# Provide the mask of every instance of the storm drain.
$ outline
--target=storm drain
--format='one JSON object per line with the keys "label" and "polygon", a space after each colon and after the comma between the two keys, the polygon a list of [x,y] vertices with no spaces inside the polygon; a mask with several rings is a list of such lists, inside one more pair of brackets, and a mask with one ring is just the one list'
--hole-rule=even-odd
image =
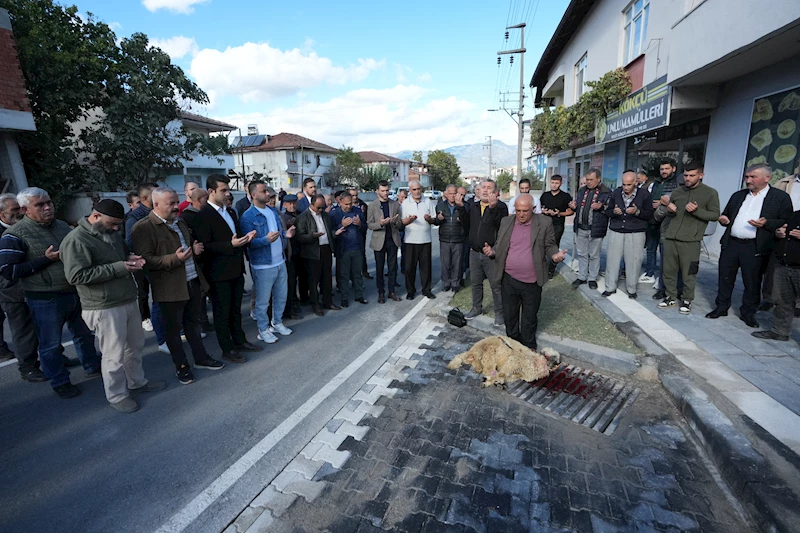
{"label": "storm drain", "polygon": [[509,386],[509,392],[520,399],[577,423],[608,435],[612,434],[617,427],[623,415],[639,394],[639,389],[630,384],[618,379],[601,375],[591,370],[583,369],[573,365],[561,364],[547,377],[535,382],[520,381]]}

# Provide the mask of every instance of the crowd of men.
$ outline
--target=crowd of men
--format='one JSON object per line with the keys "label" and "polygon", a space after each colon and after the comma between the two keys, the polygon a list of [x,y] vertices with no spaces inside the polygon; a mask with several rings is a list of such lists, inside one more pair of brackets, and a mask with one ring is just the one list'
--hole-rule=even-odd
{"label": "crowd of men", "polygon": [[[257,324],[257,340],[270,344],[293,333],[283,322],[302,318],[304,304],[318,317],[354,303],[365,304],[367,229],[372,231],[368,245],[375,257],[378,303],[399,302],[398,261],[405,281],[405,299],[414,300],[418,292],[432,300],[432,228],[438,227],[442,291],[459,292],[469,277],[472,305],[465,317],[470,320],[483,313],[483,280],[488,280],[494,307],[494,325],[528,347],[536,349],[537,316],[543,287],[567,252],[559,249],[567,217],[575,215],[573,226],[578,273],[574,288],[586,283],[596,290],[603,242],[608,241],[604,297],[616,294],[623,271],[627,296],[637,299],[637,284],[655,282],[659,309],[678,305],[681,313],[691,313],[702,241],[710,222],[724,225],[716,308],[705,316],[711,320],[727,314],[739,270],[745,287],[739,318],[756,328],[755,310],[776,308],[772,330],[752,333],[761,339],[788,340],[796,301],[800,298],[800,187],[798,174],[770,188],[771,168],[762,163],[745,171],[746,188],[734,194],[721,212],[717,191],[703,183],[703,165],[689,162],[678,177],[674,163],[666,160],[653,180],[643,172],[625,171],[615,191],[602,184],[600,170],[589,168],[574,199],[562,189],[562,176],[554,175],[539,200],[530,195],[530,181],[520,181],[520,194],[507,204],[499,200],[498,184],[487,178],[476,187],[474,199],[467,199],[466,188],[448,184],[439,203],[425,197],[420,181],[410,181],[407,198],[389,199],[389,183],[381,180],[370,205],[359,199],[357,189],[342,190],[332,195],[317,194],[315,180],[305,179],[300,195],[277,192],[262,180],[252,180],[236,207],[226,176],[209,175],[204,188],[187,182],[182,203],[175,190],[149,182],[128,195],[129,213],[115,200],[103,199],[73,228],[57,218],[49,192],[33,187],[0,196],[0,306],[14,337],[14,351],[23,380],[49,383],[60,398],[75,398],[82,390],[71,382],[68,366],[82,366],[87,377],[102,376],[108,402],[121,413],[138,410],[134,395],[167,387],[166,381],[148,381],[141,366],[145,330],[154,331],[160,351],[170,354],[181,385],[195,381],[194,369],[214,371],[247,361],[245,354],[264,349],[247,339],[241,321],[246,274],[252,277],[250,316]],[[65,324],[71,333],[79,360],[71,360],[63,354],[62,335]],[[222,357],[212,358],[201,339],[214,330]],[[192,353],[191,363],[182,345],[185,338]],[[212,302],[213,326],[208,317],[207,301]]]}

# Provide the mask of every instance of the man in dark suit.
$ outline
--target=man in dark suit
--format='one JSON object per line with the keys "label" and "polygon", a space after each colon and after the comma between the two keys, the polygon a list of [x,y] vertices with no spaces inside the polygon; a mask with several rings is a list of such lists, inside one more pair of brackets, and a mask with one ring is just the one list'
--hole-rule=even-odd
{"label": "man in dark suit", "polygon": [[760,286],[766,263],[776,244],[775,231],[786,223],[792,214],[792,204],[790,196],[777,188],[769,187],[772,169],[767,164],[757,164],[748,168],[745,174],[746,188],[733,194],[719,218],[720,224],[727,227],[721,241],[722,248],[719,260],[719,278],[715,309],[705,316],[713,319],[727,315],[738,270],[741,268],[744,290],[739,318],[749,326],[757,329],[759,325],[754,316],[760,301]]}
{"label": "man in dark suit", "polygon": [[306,178],[303,180],[302,187],[304,196],[300,198],[297,204],[297,210],[299,214],[309,209],[310,203],[316,192],[316,181],[312,178]]}
{"label": "man in dark suit", "polygon": [[[335,235],[330,215],[325,211],[326,205],[324,195],[316,194],[311,197],[311,206],[298,217],[296,234],[301,245],[301,255],[305,260],[309,278],[309,289],[312,308],[315,314],[319,316],[323,315],[322,309],[338,310],[341,308],[332,303],[332,252],[335,242]],[[318,288],[321,284],[322,292],[322,308],[320,306],[320,297]]]}
{"label": "man in dark suit", "polygon": [[492,273],[494,282],[501,286],[506,335],[533,350],[537,349],[536,336],[538,321],[537,315],[541,300],[542,288],[549,278],[547,257],[557,264],[565,259],[566,250],[559,250],[555,240],[555,234],[550,216],[534,214],[533,199],[530,194],[522,193],[515,200],[515,215],[504,217],[500,224],[496,242],[494,247],[485,244],[482,253],[496,262]]}
{"label": "man in dark suit", "polygon": [[223,175],[209,175],[206,182],[208,201],[195,216],[192,227],[196,239],[204,244],[204,259],[202,266],[209,285],[214,315],[214,326],[224,359],[236,363],[242,363],[247,360],[238,352],[244,351],[255,352],[262,349],[247,341],[241,325],[241,309],[244,284],[244,247],[254,238],[254,231],[239,238],[235,212],[225,205],[225,199],[229,192],[229,180]]}

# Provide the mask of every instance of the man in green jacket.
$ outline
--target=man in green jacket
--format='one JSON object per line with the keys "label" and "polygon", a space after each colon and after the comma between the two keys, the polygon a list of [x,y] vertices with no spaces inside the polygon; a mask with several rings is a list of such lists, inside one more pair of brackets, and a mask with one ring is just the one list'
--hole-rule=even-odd
{"label": "man in green jacket", "polygon": [[655,215],[657,222],[669,218],[669,225],[664,236],[663,276],[666,293],[665,297],[658,305],[662,310],[677,304],[678,273],[682,273],[683,287],[680,309],[681,314],[690,314],[699,264],[701,245],[708,222],[719,220],[720,212],[719,196],[716,190],[702,183],[703,175],[703,164],[693,162],[684,166],[684,184],[674,189],[669,199],[662,197]]}
{"label": "man in green jacket", "polygon": [[131,272],[142,270],[145,261],[139,256],[128,254],[119,229],[123,223],[124,209],[121,203],[108,199],[97,203],[90,216],[80,220],[78,226],[65,237],[61,245],[61,254],[67,281],[77,287],[82,307],[82,316],[88,327],[95,331],[102,354],[101,370],[107,399],[113,408],[121,412],[128,413],[138,410],[138,405],[130,394],[160,390],[166,387],[166,382],[148,382],[144,375],[141,352],[144,344],[144,333],[137,301],[137,288]]}

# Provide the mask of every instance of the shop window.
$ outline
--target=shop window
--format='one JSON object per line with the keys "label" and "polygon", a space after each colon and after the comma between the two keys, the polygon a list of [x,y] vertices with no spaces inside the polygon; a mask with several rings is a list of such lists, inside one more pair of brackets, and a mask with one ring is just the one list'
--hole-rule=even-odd
{"label": "shop window", "polygon": [[624,17],[624,33],[625,45],[624,64],[628,64],[645,51],[647,42],[647,29],[649,14],[649,0],[634,0],[623,13]]}
{"label": "shop window", "polygon": [[575,68],[575,101],[577,101],[584,92],[585,86],[585,76],[587,64],[587,54],[584,54],[582,58],[576,63]]}

